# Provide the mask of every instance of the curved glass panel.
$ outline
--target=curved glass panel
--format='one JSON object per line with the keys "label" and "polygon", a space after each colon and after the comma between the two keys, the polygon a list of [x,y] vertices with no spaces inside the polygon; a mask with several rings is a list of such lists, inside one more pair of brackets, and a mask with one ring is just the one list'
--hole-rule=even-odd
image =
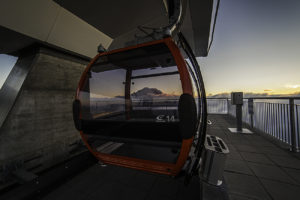
{"label": "curved glass panel", "polygon": [[79,99],[81,103],[81,110],[84,132],[90,134],[104,135],[112,137],[139,138],[150,140],[181,141],[178,125],[179,120],[178,111],[178,104],[180,96],[182,93],[182,88],[178,70],[173,57],[168,48],[164,43],[160,43],[154,45],[142,47],[102,56],[94,63],[87,75],[84,84],[79,93]]}
{"label": "curved glass panel", "polygon": [[192,83],[193,95],[195,99],[195,101],[197,108],[197,115],[199,120],[201,120],[200,116],[201,112],[201,99],[200,88],[200,84],[197,76],[195,71],[194,70],[194,65],[192,68],[192,65],[189,59],[186,59],[186,64],[188,68],[189,73]]}

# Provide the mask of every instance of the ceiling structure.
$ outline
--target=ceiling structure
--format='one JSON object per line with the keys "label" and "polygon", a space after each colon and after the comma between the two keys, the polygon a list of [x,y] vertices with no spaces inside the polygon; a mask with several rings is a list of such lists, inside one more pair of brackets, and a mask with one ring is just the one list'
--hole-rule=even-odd
{"label": "ceiling structure", "polygon": [[[130,40],[134,40],[134,34],[141,35],[144,34],[137,29],[138,26],[161,27],[168,24],[168,10],[164,0],[132,0],[128,1],[116,0],[88,0],[84,1],[62,0],[53,0],[63,7],[74,14],[104,33],[114,39],[109,49],[121,48],[122,44]],[[187,0],[188,3],[186,13],[183,24],[182,31],[193,48],[196,56],[207,56],[207,49],[209,41],[210,28],[213,6],[213,0]]]}
{"label": "ceiling structure", "polygon": [[134,29],[138,26],[154,20],[161,17],[167,17],[165,7],[162,0],[132,0],[128,1],[120,0],[87,0],[83,1],[65,0],[53,0],[58,4],[74,14],[110,37],[115,38]]}
{"label": "ceiling structure", "polygon": [[[159,27],[166,25],[168,22],[168,15],[167,0],[132,0],[128,1],[120,0],[87,0],[83,1],[65,0],[29,0],[25,1],[11,0],[2,0],[0,8],[0,53],[7,53],[12,52],[36,42],[44,43],[59,47],[84,56],[92,57],[96,54],[97,46],[101,43],[105,48],[112,49],[123,47],[126,42],[134,39],[134,35],[143,35],[143,33],[137,29],[138,26]],[[181,30],[189,42],[196,56],[207,56],[207,50],[209,42],[211,30],[211,23],[213,7],[213,0],[187,0],[187,10]]]}

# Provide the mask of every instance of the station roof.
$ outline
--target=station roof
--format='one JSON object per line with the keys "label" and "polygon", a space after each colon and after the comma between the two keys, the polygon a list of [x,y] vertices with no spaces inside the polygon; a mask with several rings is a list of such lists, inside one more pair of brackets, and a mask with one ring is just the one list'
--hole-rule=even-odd
{"label": "station roof", "polygon": [[[53,0],[57,3],[80,18],[104,33],[113,39],[113,41],[109,48],[119,48],[124,41],[127,41],[133,38],[134,34],[138,34],[142,35],[143,33],[138,31],[137,27],[141,25],[151,27],[158,27],[166,25],[168,21],[168,15],[167,0],[153,0],[149,1],[141,0],[132,0],[128,1],[118,0],[92,0],[84,1],[62,0]],[[213,6],[213,0],[189,0],[187,6],[186,15],[184,19],[182,30],[183,34],[188,38],[190,44],[194,50],[196,56],[206,56],[208,47]]]}
{"label": "station roof", "polygon": [[[158,27],[165,26],[168,22],[168,8],[167,4],[168,0],[132,0],[128,1],[120,0],[88,0],[84,1],[62,0],[47,0],[43,1],[29,0],[25,1],[9,0],[2,0],[0,8],[0,53],[8,53],[15,52],[31,44],[37,43],[41,43],[69,51],[90,58],[94,56],[97,52],[97,47],[100,43],[109,50],[124,47],[125,43],[134,39],[134,35],[142,35],[145,34],[138,30],[137,26]],[[183,0],[187,5],[184,19],[181,30],[190,44],[196,56],[207,56],[207,51],[210,40],[212,15],[214,4],[214,0]]]}

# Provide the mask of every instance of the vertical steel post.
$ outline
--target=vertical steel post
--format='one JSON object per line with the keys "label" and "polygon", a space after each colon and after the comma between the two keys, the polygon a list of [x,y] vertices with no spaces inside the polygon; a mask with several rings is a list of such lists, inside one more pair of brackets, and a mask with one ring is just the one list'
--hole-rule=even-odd
{"label": "vertical steel post", "polygon": [[289,99],[290,109],[290,119],[291,135],[291,143],[292,145],[291,150],[295,152],[299,152],[300,149],[299,148],[296,142],[297,140],[297,138],[295,130],[295,121],[294,104],[294,99],[292,98]]}
{"label": "vertical steel post", "polygon": [[300,132],[299,127],[299,116],[298,107],[300,106],[296,105],[295,104],[296,111],[295,116],[296,114],[295,127],[297,127],[296,136],[297,136],[298,146],[299,147],[300,142],[299,138],[300,140],[299,136]]}
{"label": "vertical steel post", "polygon": [[242,132],[242,106],[241,104],[237,104],[236,107],[236,114],[237,126],[237,130],[238,132]]}
{"label": "vertical steel post", "polygon": [[250,115],[250,123],[252,129],[253,127],[253,116],[254,112],[253,105],[253,100],[254,99],[250,98],[248,100],[248,112]]}
{"label": "vertical steel post", "polygon": [[227,102],[227,114],[229,114],[229,100],[230,99],[226,98]]}
{"label": "vertical steel post", "polygon": [[126,71],[125,89],[125,108],[126,118],[127,120],[130,119],[130,115],[132,110],[132,106],[131,95],[130,96],[131,92],[131,83],[132,69],[128,68]]}

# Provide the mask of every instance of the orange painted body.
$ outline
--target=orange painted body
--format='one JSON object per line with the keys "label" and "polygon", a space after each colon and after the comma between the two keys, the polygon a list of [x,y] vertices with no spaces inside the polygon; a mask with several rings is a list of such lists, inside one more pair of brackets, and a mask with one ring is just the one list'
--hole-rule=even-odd
{"label": "orange painted body", "polygon": [[[87,136],[81,131],[80,133],[83,141],[91,153],[98,159],[104,163],[110,164],[141,170],[157,173],[173,176],[175,176],[180,172],[186,161],[189,155],[190,150],[193,142],[194,137],[187,139],[183,139],[179,155],[176,163],[159,162],[146,160],[123,156],[107,154],[98,152],[89,145],[87,141]],[[133,49],[145,46],[148,46],[161,43],[165,43],[167,45],[171,52],[177,65],[182,85],[182,89],[183,93],[193,95],[192,85],[188,70],[185,62],[178,48],[171,38],[166,38],[159,40],[124,48],[101,53],[97,54],[92,60],[86,68],[84,72],[81,77],[77,91],[76,95],[76,99],[79,99],[79,94],[80,90],[83,86],[87,73],[91,67],[97,60],[101,56],[115,53]]]}

